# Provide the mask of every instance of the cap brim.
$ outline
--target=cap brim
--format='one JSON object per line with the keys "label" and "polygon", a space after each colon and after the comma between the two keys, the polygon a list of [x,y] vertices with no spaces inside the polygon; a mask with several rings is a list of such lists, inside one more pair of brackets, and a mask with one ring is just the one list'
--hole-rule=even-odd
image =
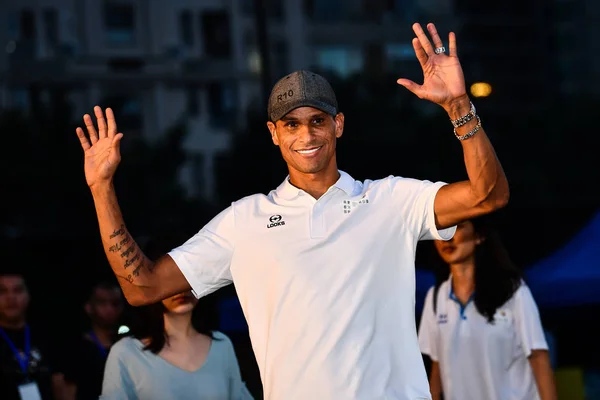
{"label": "cap brim", "polygon": [[312,107],[320,110],[334,116],[337,114],[337,108],[329,104],[316,100],[303,99],[296,102],[291,102],[287,104],[282,109],[272,113],[270,117],[273,122],[281,119],[287,114],[295,109],[302,107]]}

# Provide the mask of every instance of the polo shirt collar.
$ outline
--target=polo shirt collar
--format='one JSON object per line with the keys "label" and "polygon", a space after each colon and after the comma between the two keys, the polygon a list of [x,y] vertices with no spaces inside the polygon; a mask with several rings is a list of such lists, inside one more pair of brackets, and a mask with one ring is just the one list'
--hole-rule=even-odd
{"label": "polo shirt collar", "polygon": [[[289,174],[284,181],[279,186],[275,191],[277,196],[283,199],[287,200],[291,200],[296,197],[306,192],[296,187],[289,182]],[[337,171],[341,174],[339,178],[333,186],[345,192],[349,196],[353,194],[354,189],[355,181],[350,175],[343,171],[339,170]]]}
{"label": "polo shirt collar", "polygon": [[452,283],[452,276],[450,273],[450,276],[447,282],[448,282],[448,299],[453,301],[457,303],[460,307],[460,312],[462,317],[463,316],[464,318],[464,314],[467,307],[474,299],[475,292],[473,292],[467,301],[466,304],[463,305],[454,293]]}

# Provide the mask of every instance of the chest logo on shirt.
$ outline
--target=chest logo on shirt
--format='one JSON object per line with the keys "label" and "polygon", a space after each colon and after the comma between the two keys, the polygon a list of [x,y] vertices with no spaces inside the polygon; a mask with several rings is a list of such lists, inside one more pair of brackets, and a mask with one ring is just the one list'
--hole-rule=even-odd
{"label": "chest logo on shirt", "polygon": [[352,210],[361,205],[369,203],[369,199],[365,195],[364,197],[357,201],[349,200],[344,200],[343,203],[343,211],[346,215],[347,214],[351,213]]}
{"label": "chest logo on shirt", "polygon": [[285,225],[285,221],[283,221],[283,219],[281,215],[272,215],[269,219],[269,223],[267,224],[267,228],[271,228]]}
{"label": "chest logo on shirt", "polygon": [[448,315],[444,313],[445,314],[439,314],[438,319],[438,324],[444,324],[448,322]]}

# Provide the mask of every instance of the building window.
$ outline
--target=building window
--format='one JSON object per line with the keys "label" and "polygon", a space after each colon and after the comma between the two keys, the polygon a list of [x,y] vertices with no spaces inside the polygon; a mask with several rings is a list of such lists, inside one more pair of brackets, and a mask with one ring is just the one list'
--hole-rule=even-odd
{"label": "building window", "polygon": [[104,3],[104,17],[105,37],[107,44],[120,46],[125,45],[130,45],[135,43],[135,11],[132,4],[109,2]]}
{"label": "building window", "polygon": [[29,110],[31,102],[30,91],[26,88],[16,88],[11,90],[10,91],[10,104],[11,108],[21,110]]}
{"label": "building window", "polygon": [[266,13],[267,17],[281,21],[285,18],[283,6],[284,1],[278,0],[263,0]]}
{"label": "building window", "polygon": [[[262,0],[263,4],[263,8],[265,12],[267,17],[282,21],[285,17],[283,6],[284,1],[278,0]],[[241,0],[240,8],[243,15],[248,17],[254,15],[255,11],[255,0]]]}
{"label": "building window", "polygon": [[197,87],[194,86],[186,88],[186,104],[187,112],[189,116],[197,117],[200,113],[200,109],[199,92]]}
{"label": "building window", "polygon": [[179,18],[180,36],[182,44],[192,48],[194,40],[192,14],[190,10],[185,10],[180,13]]}
{"label": "building window", "polygon": [[34,12],[31,10],[22,10],[20,15],[19,26],[19,35],[20,39],[27,40],[34,40],[36,35],[36,31],[35,16]]}
{"label": "building window", "polygon": [[243,15],[246,16],[252,16],[254,13],[254,0],[240,0],[240,9]]}
{"label": "building window", "polygon": [[332,72],[336,74],[342,78],[346,78],[355,73],[363,69],[364,59],[361,49],[348,46],[321,46],[316,49],[316,63],[318,67],[324,70]]}
{"label": "building window", "polygon": [[12,39],[16,39],[19,37],[20,33],[20,14],[15,11],[9,11],[7,14],[8,30],[9,38]]}
{"label": "building window", "polygon": [[48,44],[50,48],[55,48],[59,43],[58,14],[55,9],[46,9],[42,12],[46,39]]}
{"label": "building window", "polygon": [[356,1],[338,0],[305,0],[303,6],[307,16],[318,22],[348,21],[353,20],[357,21],[361,20],[365,20],[365,13],[360,2]]}
{"label": "building window", "polygon": [[223,82],[210,83],[207,88],[208,92],[208,96],[207,103],[209,115],[209,124],[216,128],[226,128],[234,116],[236,106],[235,101],[236,96],[235,87],[231,84]]}
{"label": "building window", "polygon": [[[414,21],[417,17],[417,3],[411,0],[386,0],[384,7],[384,11],[386,16],[391,19],[395,21],[401,22]],[[366,1],[365,3],[365,7],[369,7]]]}
{"label": "building window", "polygon": [[407,61],[413,62],[415,58],[415,53],[411,43],[402,44],[400,43],[393,43],[389,44],[386,44],[384,50],[386,63],[389,69],[395,70],[398,66]]}
{"label": "building window", "polygon": [[133,137],[138,136],[141,131],[143,123],[142,108],[141,97],[134,95],[121,95],[120,94],[107,96],[103,101],[104,107],[110,107],[113,109],[120,131],[125,132],[128,136]]}
{"label": "building window", "polygon": [[285,41],[276,40],[271,42],[270,60],[271,70],[274,77],[280,77],[285,75],[289,72],[288,67],[288,47]]}
{"label": "building window", "polygon": [[206,183],[206,174],[205,155],[201,153],[195,153],[191,155],[192,161],[192,177],[194,185],[193,191],[198,195],[202,195],[205,189]]}
{"label": "building window", "polygon": [[340,11],[344,9],[344,0],[312,0],[311,3],[311,15],[315,20],[320,21],[332,21],[339,20],[340,15]]}
{"label": "building window", "polygon": [[107,59],[107,65],[110,71],[118,73],[142,73],[145,65],[144,60],[140,58],[136,57],[115,57]]}
{"label": "building window", "polygon": [[200,16],[200,22],[203,39],[205,53],[209,56],[219,58],[229,58],[231,55],[231,40],[229,15],[223,11],[211,11],[209,12],[203,12]]}

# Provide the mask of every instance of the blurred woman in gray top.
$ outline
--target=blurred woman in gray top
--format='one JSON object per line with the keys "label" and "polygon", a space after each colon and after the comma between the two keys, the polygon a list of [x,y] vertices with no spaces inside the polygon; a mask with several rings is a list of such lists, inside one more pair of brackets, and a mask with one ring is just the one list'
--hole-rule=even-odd
{"label": "blurred woman in gray top", "polygon": [[126,337],[117,342],[111,349],[106,364],[101,399],[135,399],[146,400],[195,399],[218,400],[244,400],[253,398],[242,381],[239,367],[232,343],[223,333],[210,330],[206,319],[201,316],[203,305],[197,306],[198,301],[189,291],[166,299],[161,302],[148,307],[142,324],[138,327],[132,326],[132,336]]}

